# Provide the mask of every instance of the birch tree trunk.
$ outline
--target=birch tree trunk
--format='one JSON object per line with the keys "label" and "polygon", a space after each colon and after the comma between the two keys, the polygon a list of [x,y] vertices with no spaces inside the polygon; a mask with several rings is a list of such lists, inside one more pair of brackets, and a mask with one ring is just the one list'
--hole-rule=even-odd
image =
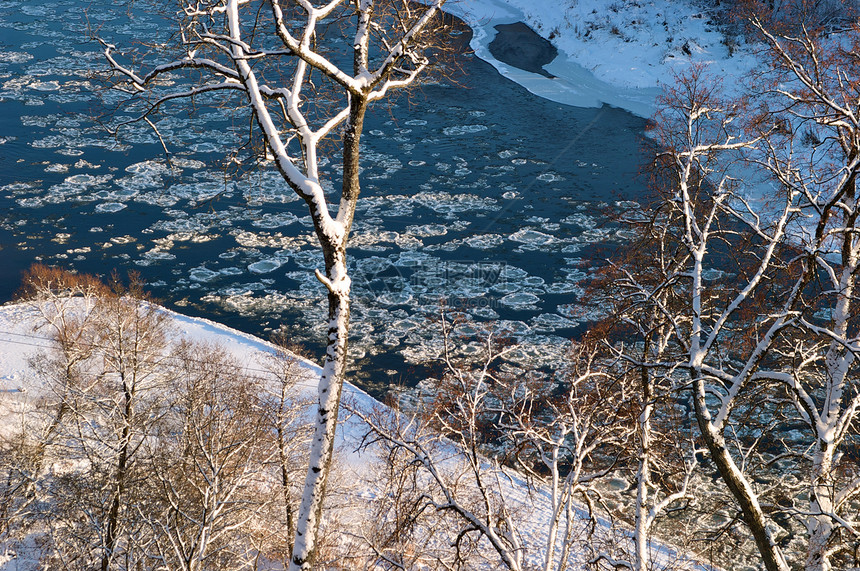
{"label": "birch tree trunk", "polygon": [[[679,355],[663,366],[682,366],[688,373],[699,432],[755,543],[762,562],[769,571],[803,565],[808,570],[825,571],[857,561],[852,547],[860,535],[854,502],[860,493],[856,467],[847,457],[846,441],[856,438],[860,395],[856,357],[859,351],[854,300],[860,257],[856,176],[860,166],[860,106],[855,96],[860,84],[860,31],[851,31],[838,41],[809,35],[779,36],[753,21],[772,57],[763,71],[750,101],[721,102],[715,83],[704,80],[702,70],[693,70],[671,94],[663,154],[674,176],[661,203],[670,231],[656,246],[673,257],[674,269],[654,285],[635,276],[641,300],[663,314],[674,332],[672,342]],[[732,176],[732,162],[741,160],[769,178],[769,205],[753,202],[746,181]],[[743,426],[740,414],[765,416],[760,433]],[[725,269],[731,260],[736,278],[719,283],[708,272]],[[804,427],[795,443],[784,437],[785,425]],[[805,545],[797,547],[796,525],[805,529]],[[729,244],[733,251],[719,259],[721,244]],[[788,552],[806,551],[803,557],[787,561]],[[790,473],[800,482],[793,486],[785,474]],[[737,121],[745,122],[745,132],[732,125]],[[659,296],[672,291],[670,300]]]}
{"label": "birch tree trunk", "polygon": [[[348,240],[360,192],[359,177],[360,141],[368,105],[414,83],[430,62],[425,54],[432,48],[438,53],[446,50],[439,13],[445,0],[435,0],[419,6],[406,0],[331,0],[321,6],[310,0],[218,0],[205,4],[182,0],[179,41],[173,47],[180,53],[173,61],[153,67],[149,73],[140,76],[117,59],[114,46],[102,40],[110,67],[126,82],[119,87],[149,100],[148,110],[127,122],[145,121],[154,126],[149,117],[158,112],[164,103],[205,93],[227,96],[238,93],[259,130],[261,139],[286,185],[306,202],[323,255],[325,267],[315,275],[327,288],[328,304],[326,350],[318,392],[319,398],[305,486],[298,514],[291,569],[310,569],[314,563],[327,480],[331,465],[341,392],[346,372],[350,307],[350,284],[346,256]],[[319,142],[341,134],[343,177],[336,215],[332,213],[320,176]],[[330,35],[351,47],[351,69],[344,69],[334,59],[344,44],[326,45]],[[178,74],[192,72],[168,85],[157,80],[165,74]],[[322,81],[310,80],[312,73],[322,76]]]}

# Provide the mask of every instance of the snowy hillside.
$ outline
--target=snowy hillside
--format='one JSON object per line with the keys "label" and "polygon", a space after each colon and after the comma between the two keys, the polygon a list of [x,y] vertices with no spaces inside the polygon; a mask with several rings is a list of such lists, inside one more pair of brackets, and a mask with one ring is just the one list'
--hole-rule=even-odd
{"label": "snowy hillside", "polygon": [[[490,62],[504,75],[528,88],[532,93],[551,100],[576,106],[591,107],[607,103],[646,117],[653,115],[655,98],[661,93],[661,85],[672,82],[674,76],[695,63],[707,64],[717,76],[725,78],[728,88],[756,65],[756,57],[740,38],[729,34],[714,23],[707,3],[660,0],[620,1],[614,0],[582,0],[560,3],[553,0],[480,0],[450,4],[448,10],[466,20],[475,31],[472,46],[478,56]],[[493,58],[488,49],[497,32],[494,26],[523,21],[561,50],[558,58],[544,68],[555,78],[548,78],[514,68]]]}
{"label": "snowy hillside", "polygon": [[[378,419],[385,408],[354,386],[346,386],[345,396],[348,412],[343,413],[338,442],[338,462],[326,521],[335,526],[341,549],[366,565],[368,547],[361,539],[372,537],[371,527],[381,522],[375,519],[389,494],[379,475],[386,473],[385,456],[377,446],[362,447],[361,443],[369,428],[359,417],[365,415]],[[43,378],[31,367],[32,359],[42,352],[50,350],[52,342],[44,329],[33,329],[41,318],[31,305],[17,304],[0,307],[0,415],[3,435],[10,436],[39,406],[40,399],[48,392]],[[542,563],[546,542],[546,534],[551,518],[551,495],[547,489],[534,489],[516,475],[508,473],[499,482],[499,491],[513,515],[520,547],[526,563],[537,564]],[[248,371],[264,371],[266,358],[276,349],[270,343],[203,319],[191,318],[162,309],[169,317],[169,325],[178,337],[218,347],[218,351],[233,357]],[[4,555],[0,556],[0,570],[7,571],[38,568],[42,556],[39,540],[18,542],[6,535]],[[457,528],[426,529],[426,550],[447,549]],[[458,452],[449,444],[436,449],[438,463],[454,477],[460,478]],[[482,568],[495,568],[498,562],[494,553],[487,545],[479,545],[472,555]],[[310,397],[318,368],[310,362],[300,361],[309,376],[293,390]],[[678,561],[679,555],[671,549],[654,545],[655,557],[665,562]],[[587,531],[584,520],[581,528],[569,531],[572,537],[584,537]],[[586,559],[582,552],[574,550],[570,555],[572,563]],[[609,539],[608,529],[589,537]],[[51,472],[61,469],[58,464],[47,468]]]}

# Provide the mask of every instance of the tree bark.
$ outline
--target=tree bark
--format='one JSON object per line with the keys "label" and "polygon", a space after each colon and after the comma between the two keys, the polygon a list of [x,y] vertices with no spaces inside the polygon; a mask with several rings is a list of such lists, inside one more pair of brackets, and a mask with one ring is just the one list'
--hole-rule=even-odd
{"label": "tree bark", "polygon": [[344,128],[343,167],[343,189],[337,218],[343,224],[344,232],[338,239],[333,239],[320,224],[316,228],[325,259],[328,294],[328,327],[326,356],[318,390],[318,409],[303,497],[298,513],[296,533],[290,567],[291,571],[312,569],[317,550],[323,503],[332,460],[340,401],[347,363],[348,337],[350,310],[350,281],[347,274],[346,257],[346,244],[360,190],[359,171],[359,146],[368,102],[365,98],[353,96],[350,103],[350,118]]}
{"label": "tree bark", "polygon": [[[649,559],[648,555],[649,507],[649,488],[651,477],[651,419],[653,411],[653,385],[650,372],[647,367],[642,366],[640,370],[641,379],[641,411],[637,419],[637,430],[640,440],[639,461],[637,477],[637,490],[634,526],[634,554],[633,565],[634,571],[645,571],[648,567]],[[646,356],[649,352],[650,340],[646,339],[644,352]]]}
{"label": "tree bark", "polygon": [[764,513],[748,481],[731,457],[721,433],[712,424],[705,399],[704,381],[698,371],[690,370],[694,383],[694,404],[697,421],[703,438],[723,480],[740,506],[743,519],[751,531],[765,567],[768,571],[789,571],[789,566],[767,527]]}
{"label": "tree bark", "polygon": [[131,424],[133,420],[134,408],[134,390],[127,384],[125,374],[121,374],[121,380],[124,396],[124,406],[122,419],[124,423],[121,435],[121,446],[115,476],[115,489],[106,523],[105,542],[100,571],[108,571],[116,547],[117,533],[119,525],[119,512],[124,496],[125,484],[127,475],[131,433]]}

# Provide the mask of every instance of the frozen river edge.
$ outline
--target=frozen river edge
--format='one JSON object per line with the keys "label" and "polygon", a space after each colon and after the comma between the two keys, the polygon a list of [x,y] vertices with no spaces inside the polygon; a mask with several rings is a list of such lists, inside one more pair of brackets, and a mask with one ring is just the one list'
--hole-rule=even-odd
{"label": "frozen river edge", "polygon": [[474,33],[470,45],[476,55],[493,66],[501,75],[521,85],[534,95],[554,102],[576,107],[595,108],[605,104],[626,110],[645,119],[654,114],[656,100],[663,90],[657,87],[634,88],[609,83],[598,78],[590,71],[562,52],[544,68],[552,77],[530,72],[498,60],[492,54],[489,47],[499,33],[495,26],[529,21],[526,14],[501,0],[482,0],[476,4],[454,3],[446,6],[446,10],[466,22]]}

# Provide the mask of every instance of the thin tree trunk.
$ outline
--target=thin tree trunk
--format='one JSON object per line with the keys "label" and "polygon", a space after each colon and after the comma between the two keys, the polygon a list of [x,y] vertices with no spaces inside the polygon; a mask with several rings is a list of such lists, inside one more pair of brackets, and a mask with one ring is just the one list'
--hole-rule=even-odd
{"label": "thin tree trunk", "polygon": [[325,361],[319,383],[318,398],[318,409],[310,454],[310,460],[297,520],[295,540],[290,567],[291,571],[312,569],[318,545],[318,537],[323,501],[333,456],[334,440],[346,362],[349,314],[349,299],[347,291],[346,295],[329,294],[329,314],[328,343]]}
{"label": "thin tree trunk", "polygon": [[116,546],[117,532],[119,525],[119,511],[123,500],[128,466],[131,432],[131,426],[134,403],[134,397],[133,390],[126,383],[123,375],[122,380],[124,396],[124,403],[123,418],[124,424],[121,435],[121,445],[115,479],[115,490],[108,515],[104,549],[100,567],[101,571],[108,571]]}
{"label": "thin tree trunk", "polygon": [[[649,523],[649,491],[651,459],[651,418],[653,410],[653,387],[650,373],[647,367],[641,367],[642,409],[638,418],[637,428],[640,438],[639,463],[637,475],[637,490],[634,535],[634,571],[643,571],[648,568],[648,547],[647,542]],[[648,355],[650,341],[646,339],[645,354]]]}
{"label": "thin tree trunk", "polygon": [[789,567],[768,529],[763,511],[749,483],[731,457],[722,435],[712,424],[705,400],[704,382],[696,370],[691,370],[691,374],[694,378],[694,403],[697,421],[702,435],[710,454],[720,473],[723,480],[740,506],[743,519],[750,529],[765,567],[769,571],[789,571]]}
{"label": "thin tree trunk", "polygon": [[277,441],[279,452],[279,456],[282,484],[282,491],[285,509],[287,533],[289,538],[288,549],[292,554],[294,537],[294,517],[291,494],[289,489],[290,483],[290,479],[288,467],[288,459],[285,453],[286,442],[283,425],[283,393],[279,413],[277,433]]}
{"label": "thin tree trunk", "polygon": [[[811,514],[822,513],[829,513],[833,511],[831,471],[832,467],[833,445],[826,442],[821,450],[822,442],[818,441],[812,473],[812,480],[810,486],[810,510]],[[809,535],[809,539],[806,564],[806,571],[828,571],[832,569],[828,549],[834,529],[833,523],[827,515],[818,516],[810,515],[807,519],[807,528]]]}
{"label": "thin tree trunk", "polygon": [[343,173],[343,188],[337,218],[343,225],[344,233],[336,244],[323,228],[317,227],[317,233],[324,253],[328,294],[328,328],[326,356],[318,390],[318,410],[311,448],[310,461],[297,521],[295,538],[290,567],[290,571],[311,570],[318,546],[318,538],[327,480],[331,467],[340,400],[347,362],[348,336],[350,309],[350,284],[346,263],[346,244],[360,190],[359,173],[359,147],[367,100],[353,95],[350,105],[350,118],[344,128]]}
{"label": "thin tree trunk", "polygon": [[[841,419],[846,381],[854,355],[835,339],[830,344],[825,359],[825,398],[821,412],[825,427],[816,427],[816,439],[809,491],[809,511],[811,515],[807,517],[807,530],[809,537],[806,564],[806,571],[828,571],[832,569],[829,550],[835,527],[830,515],[815,515],[832,513],[835,509],[833,498],[836,487],[832,472],[837,445],[834,441],[834,429]],[[833,315],[833,331],[840,339],[848,339],[848,321],[851,316],[858,264],[857,252],[853,230],[857,225],[858,213],[856,209],[847,216],[843,227],[848,230],[843,232],[841,248],[842,268]],[[846,182],[842,202],[851,205],[856,204],[856,178],[853,174]],[[856,158],[856,150],[848,151],[848,163]],[[824,239],[821,233],[819,240]]]}

